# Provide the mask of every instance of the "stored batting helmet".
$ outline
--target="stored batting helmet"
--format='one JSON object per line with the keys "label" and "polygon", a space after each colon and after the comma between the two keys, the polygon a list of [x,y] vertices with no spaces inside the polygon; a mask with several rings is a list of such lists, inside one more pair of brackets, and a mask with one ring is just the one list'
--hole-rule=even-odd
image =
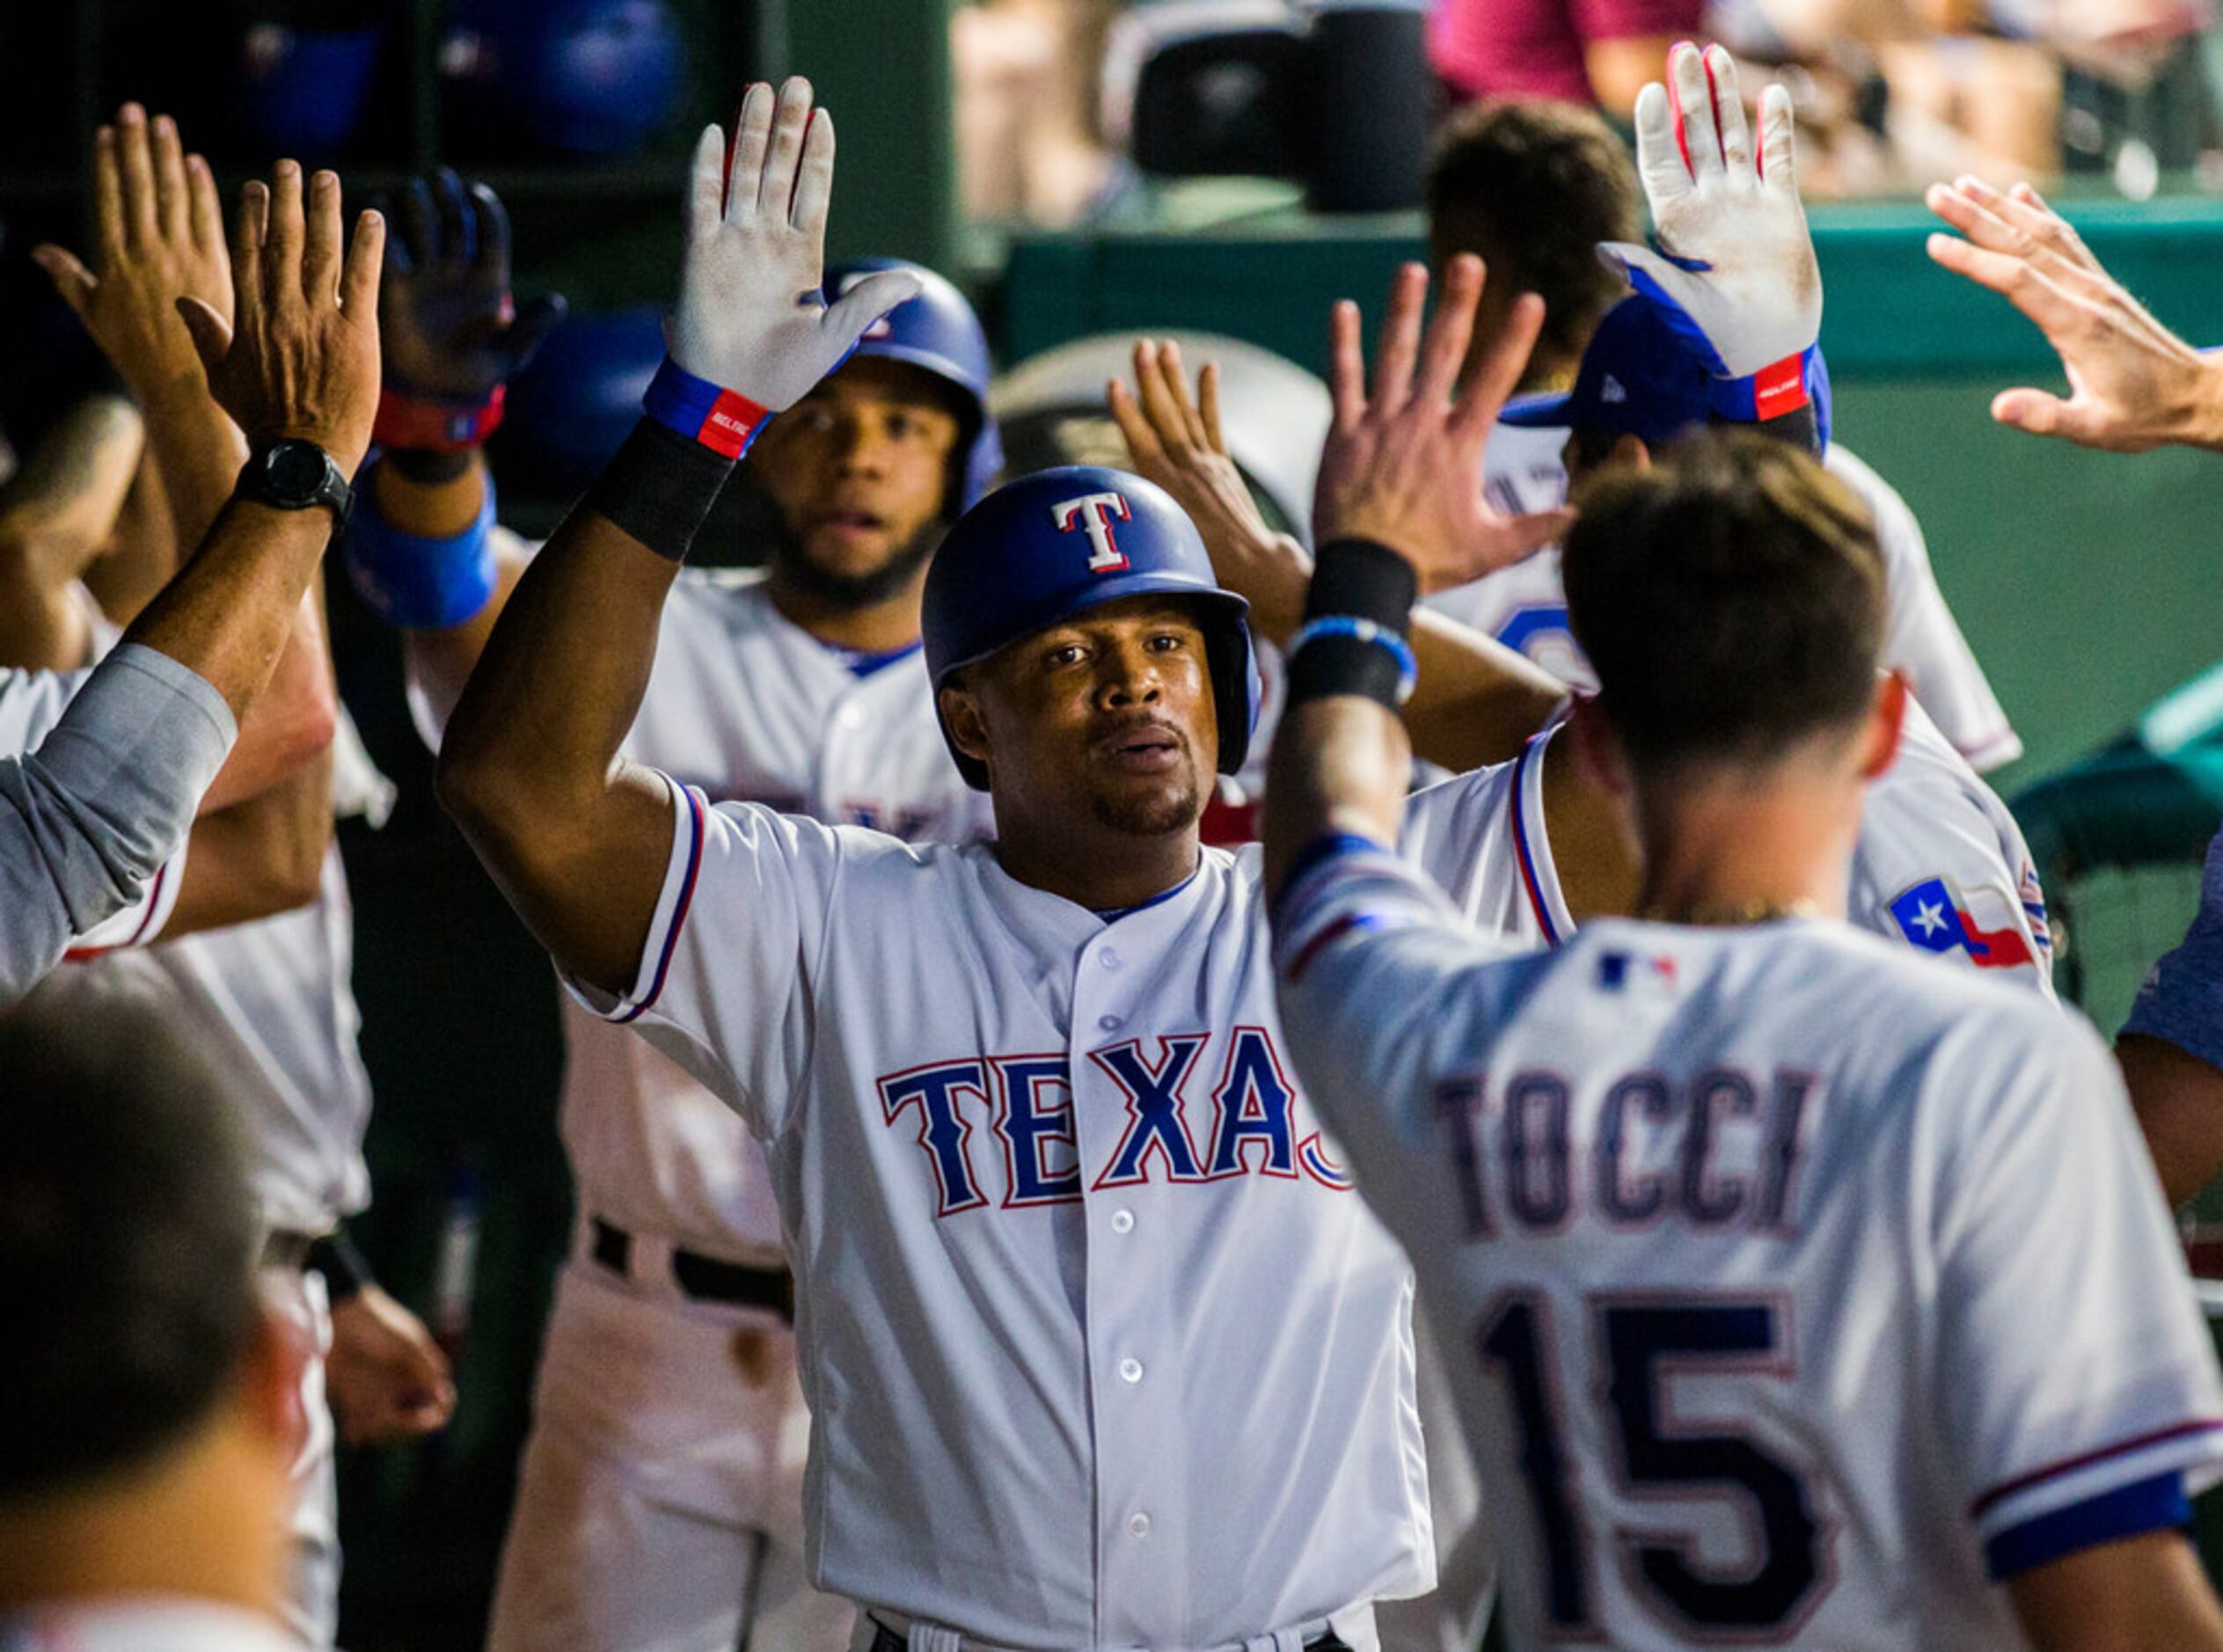
{"label": "stored batting helmet", "polygon": [[957,390],[963,405],[966,426],[959,443],[954,479],[956,509],[968,510],[992,486],[1004,464],[998,431],[988,399],[992,370],[986,336],[975,311],[954,284],[929,269],[898,259],[872,258],[848,262],[826,272],[823,295],[830,305],[866,275],[892,269],[909,270],[921,281],[921,292],[874,323],[859,340],[854,354],[903,362],[932,375]]}
{"label": "stored batting helmet", "polygon": [[[1256,716],[1258,689],[1243,599],[1218,587],[1198,530],[1170,494],[1138,476],[1099,466],[1067,466],[1032,474],[992,492],[959,519],[934,556],[925,587],[922,629],[925,662],[936,696],[952,674],[1035,632],[1091,608],[1130,597],[1153,595],[1188,599],[1203,624],[1218,726],[1218,769],[1232,775],[1244,761]],[[948,743],[962,775],[975,789],[987,788],[987,769]]]}

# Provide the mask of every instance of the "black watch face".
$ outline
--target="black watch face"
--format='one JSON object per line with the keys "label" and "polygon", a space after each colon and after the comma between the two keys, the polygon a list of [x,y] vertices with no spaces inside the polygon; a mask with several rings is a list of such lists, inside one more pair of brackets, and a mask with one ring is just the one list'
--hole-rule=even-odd
{"label": "black watch face", "polygon": [[266,457],[263,474],[270,492],[280,500],[306,503],[315,499],[323,485],[325,473],[325,459],[323,451],[312,443],[289,440],[273,445]]}

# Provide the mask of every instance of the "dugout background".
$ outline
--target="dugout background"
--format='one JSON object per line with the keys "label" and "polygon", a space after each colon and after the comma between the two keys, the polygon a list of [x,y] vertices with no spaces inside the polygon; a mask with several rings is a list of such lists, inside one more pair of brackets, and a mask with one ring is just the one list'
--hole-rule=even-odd
{"label": "dugout background", "polygon": [[[357,987],[377,1103],[369,1143],[378,1202],[356,1231],[390,1287],[447,1338],[458,1362],[461,1408],[444,1436],[412,1450],[344,1453],[345,1643],[359,1652],[478,1645],[553,1266],[568,1232],[570,1193],[552,1123],[559,1054],[551,974],[428,797],[429,764],[402,710],[395,640],[335,587],[333,628],[344,693],[403,801],[384,830],[342,830],[357,909]],[[688,126],[720,114],[742,77],[806,69],[842,119],[842,170],[830,254],[903,253],[962,276],[981,301],[1005,365],[1075,336],[1116,328],[1200,327],[1252,340],[1319,371],[1328,302],[1350,295],[1373,313],[1396,260],[1420,253],[1416,218],[1317,220],[1273,201],[1193,190],[1133,204],[1116,229],[1049,237],[959,225],[951,164],[948,0],[674,0],[688,30],[688,89],[679,113],[645,154],[589,164],[516,153],[478,164],[514,208],[520,291],[564,290],[583,313],[669,300],[677,251],[676,201]],[[2117,733],[2153,698],[2223,655],[2223,463],[2180,452],[2124,460],[2028,439],[1990,424],[1987,399],[2007,383],[2056,381],[2037,332],[2000,303],[1934,271],[1920,252],[1927,216],[1906,204],[1817,209],[1839,434],[1902,491],[1926,527],[1937,575],[2029,753],[1997,780],[2007,793]],[[0,6],[0,411],[18,430],[55,378],[36,339],[38,279],[23,253],[43,236],[83,245],[84,153],[92,124],[127,95],[179,113],[191,143],[208,146],[228,194],[258,153],[229,132],[208,50],[252,16],[315,16],[325,0],[84,0],[73,7]],[[2195,339],[2223,340],[2223,208],[2188,198],[2068,205],[2095,251],[2172,325]],[[433,71],[441,8],[431,0],[333,0],[386,20],[391,41],[362,137],[335,159],[354,196],[453,154]]]}

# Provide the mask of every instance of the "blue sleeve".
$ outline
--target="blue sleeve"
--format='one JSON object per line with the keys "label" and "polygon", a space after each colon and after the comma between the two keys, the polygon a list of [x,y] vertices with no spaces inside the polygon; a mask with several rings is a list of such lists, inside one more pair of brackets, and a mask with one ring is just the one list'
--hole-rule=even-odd
{"label": "blue sleeve", "polygon": [[2033,1518],[1994,1535],[1985,1545],[1987,1568],[1993,1580],[2003,1582],[2055,1560],[2106,1543],[2154,1531],[2183,1528],[2191,1521],[2190,1505],[2181,1472],[2170,1472],[2116,1488]]}
{"label": "blue sleeve", "polygon": [[2183,941],[2156,965],[2139,995],[2123,1032],[2159,1038],[2219,1069],[2223,1069],[2223,833],[2219,833],[2208,850],[2203,874],[2200,906]]}
{"label": "blue sleeve", "polygon": [[207,788],[221,767],[238,733],[230,710],[214,688],[191,670],[155,650],[127,643],[96,669],[40,747],[21,757],[0,762],[0,1007],[27,992],[57,962],[71,939],[138,899],[150,878],[182,846]]}

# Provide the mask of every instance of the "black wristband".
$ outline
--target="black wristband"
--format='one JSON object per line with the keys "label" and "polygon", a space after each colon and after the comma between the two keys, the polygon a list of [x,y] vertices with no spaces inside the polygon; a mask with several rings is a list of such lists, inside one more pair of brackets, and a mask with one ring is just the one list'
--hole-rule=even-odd
{"label": "black wristband", "polygon": [[1402,638],[1409,633],[1412,608],[1417,597],[1417,573],[1410,563],[1386,546],[1363,538],[1342,538],[1328,543],[1319,553],[1308,592],[1305,617],[1307,621],[1329,615],[1347,615],[1369,620]]}
{"label": "black wristband", "polygon": [[343,1227],[337,1227],[331,1233],[316,1240],[309,1249],[304,1265],[325,1276],[329,1301],[335,1305],[354,1297],[376,1280],[369,1267]]}
{"label": "black wristband", "polygon": [[1403,699],[1404,678],[1398,658],[1379,644],[1345,635],[1325,635],[1308,641],[1289,661],[1286,697],[1291,708],[1312,698],[1356,694],[1372,699],[1394,712]]}
{"label": "black wristband", "polygon": [[649,418],[641,420],[581,502],[658,554],[676,562],[684,562],[694,537],[734,470],[735,462]]}
{"label": "black wristband", "polygon": [[1799,448],[1817,458],[1823,457],[1824,450],[1817,407],[1810,402],[1756,424],[1751,428]]}

